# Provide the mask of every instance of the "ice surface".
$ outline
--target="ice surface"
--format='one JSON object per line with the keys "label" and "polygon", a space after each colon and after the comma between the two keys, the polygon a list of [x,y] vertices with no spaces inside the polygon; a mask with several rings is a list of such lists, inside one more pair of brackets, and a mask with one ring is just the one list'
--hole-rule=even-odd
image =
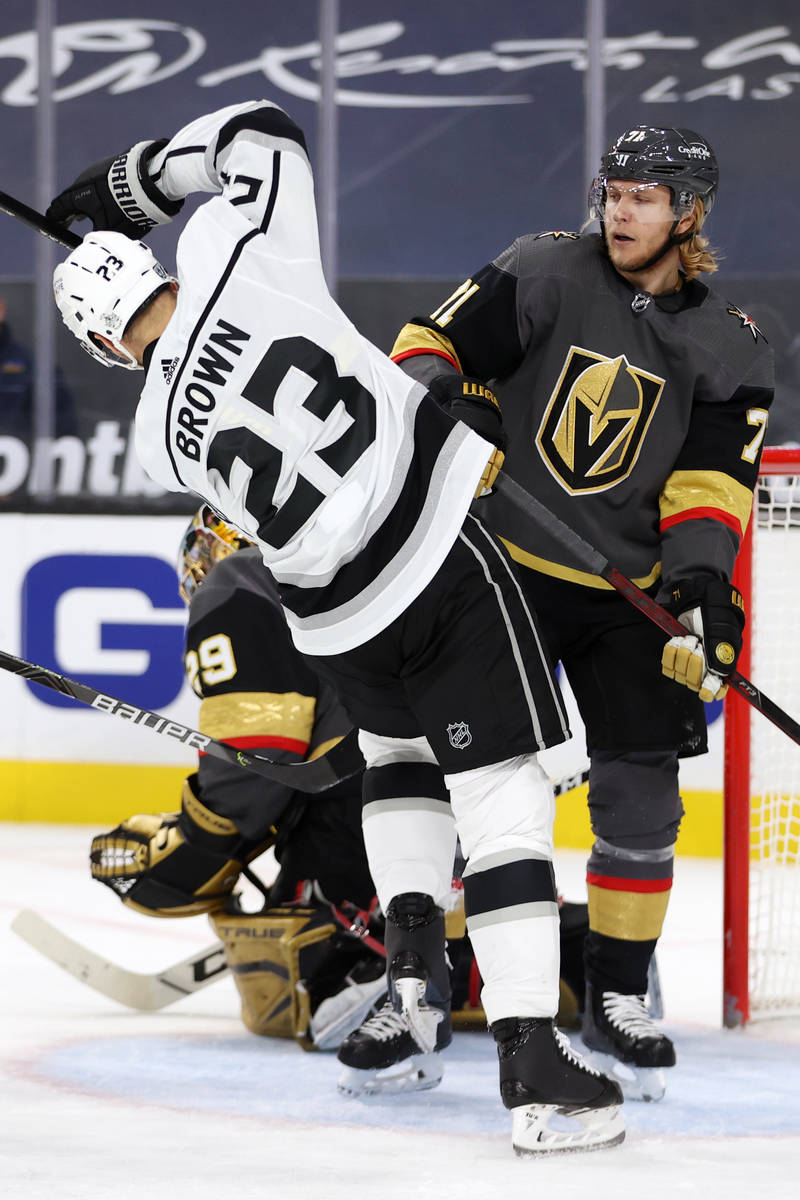
{"label": "ice surface", "polygon": [[[129,911],[89,877],[86,862],[91,832],[87,827],[0,825],[0,945],[4,967],[0,1001],[0,1194],[9,1200],[304,1200],[445,1200],[466,1198],[619,1200],[623,1197],[784,1198],[800,1196],[800,1026],[779,1020],[738,1032],[721,1030],[721,866],[716,860],[678,860],[673,898],[659,952],[667,1029],[677,1042],[678,1061],[662,1103],[626,1105],[627,1140],[615,1150],[536,1160],[516,1160],[509,1146],[510,1121],[499,1103],[493,1047],[488,1034],[460,1034],[447,1052],[444,1082],[437,1090],[378,1102],[349,1100],[335,1093],[338,1065],[333,1054],[307,1054],[288,1042],[254,1038],[240,1024],[236,991],[228,977],[158,1013],[141,1014],[122,1008],[59,970],[8,931],[18,910],[32,907],[78,940],[132,970],[156,970],[215,940],[204,918],[159,922]],[[560,890],[569,900],[584,898],[582,854],[559,851],[556,866]]]}

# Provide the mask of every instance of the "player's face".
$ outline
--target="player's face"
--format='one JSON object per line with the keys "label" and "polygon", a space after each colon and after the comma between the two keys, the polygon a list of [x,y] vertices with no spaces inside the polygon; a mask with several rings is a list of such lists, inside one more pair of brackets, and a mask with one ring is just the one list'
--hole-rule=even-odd
{"label": "player's face", "polygon": [[671,205],[670,189],[662,185],[620,180],[612,180],[607,182],[604,218],[609,258],[619,271],[634,272],[650,260],[664,244],[675,218]]}

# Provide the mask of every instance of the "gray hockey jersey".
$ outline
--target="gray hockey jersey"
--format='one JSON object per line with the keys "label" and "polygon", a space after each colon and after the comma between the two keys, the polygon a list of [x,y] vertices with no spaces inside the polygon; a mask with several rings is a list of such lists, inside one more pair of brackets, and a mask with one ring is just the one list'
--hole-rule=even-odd
{"label": "gray hockey jersey", "polygon": [[[424,384],[439,372],[456,370],[493,382],[510,440],[505,465],[507,472],[641,587],[704,573],[729,578],[748,521],[773,390],[772,352],[754,321],[699,280],[687,281],[679,292],[657,297],[634,290],[604,256],[600,236],[557,232],[524,236],[458,288],[430,317],[415,317],[399,334],[392,356]],[[480,502],[483,518],[506,542],[514,558],[524,566],[591,587],[610,588],[602,578],[585,572],[556,537],[537,528],[502,495]]]}

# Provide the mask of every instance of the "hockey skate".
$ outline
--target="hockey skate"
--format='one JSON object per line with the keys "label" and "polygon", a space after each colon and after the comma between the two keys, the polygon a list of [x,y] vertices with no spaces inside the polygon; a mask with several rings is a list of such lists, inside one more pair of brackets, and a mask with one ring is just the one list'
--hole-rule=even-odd
{"label": "hockey skate", "polygon": [[629,995],[611,991],[597,992],[587,983],[582,1035],[590,1065],[605,1072],[619,1084],[627,1100],[656,1101],[664,1095],[666,1083],[664,1069],[675,1065],[676,1058],[673,1044],[657,1027],[648,1009],[643,995]]}
{"label": "hockey skate", "polygon": [[309,1024],[309,1035],[316,1049],[324,1051],[337,1049],[345,1038],[358,1027],[382,1005],[387,993],[385,974],[382,968],[378,978],[359,978],[356,970],[345,977],[344,986],[337,992],[321,1001],[311,1016]]}
{"label": "hockey skate", "polygon": [[426,1090],[436,1087],[443,1077],[443,1064],[439,1051],[449,1043],[449,1031],[445,1040],[434,1033],[433,1045],[428,1037],[420,1041],[415,1030],[442,1027],[445,1015],[419,1001],[413,1018],[404,1010],[397,1012],[388,998],[383,1007],[346,1038],[339,1049],[338,1058],[345,1068],[338,1080],[338,1090],[345,1095],[363,1097]]}
{"label": "hockey skate", "polygon": [[506,1018],[491,1025],[499,1054],[501,1096],[504,1104],[512,1113],[512,1146],[518,1156],[599,1149],[616,1145],[624,1139],[625,1129],[620,1107],[623,1097],[618,1085],[590,1067],[572,1048],[566,1036],[557,1029],[553,1020],[548,1018]]}
{"label": "hockey skate", "polygon": [[345,1068],[338,1081],[338,1091],[351,1096],[368,1096],[430,1089],[438,1085],[444,1075],[440,1053],[452,1040],[449,975],[446,962],[443,912],[428,895],[421,893],[402,893],[393,899],[386,911],[386,943],[389,983],[389,995],[383,1008],[350,1034],[339,1047],[338,1058]]}

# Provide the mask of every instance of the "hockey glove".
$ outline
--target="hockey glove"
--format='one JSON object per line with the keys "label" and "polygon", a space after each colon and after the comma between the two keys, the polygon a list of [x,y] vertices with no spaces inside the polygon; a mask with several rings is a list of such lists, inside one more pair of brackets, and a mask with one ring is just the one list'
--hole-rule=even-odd
{"label": "hockey glove", "polygon": [[180,211],[184,201],[172,201],[163,194],[147,174],[147,163],[166,143],[167,139],[139,142],[128,150],[92,165],[52,201],[45,215],[49,219],[68,226],[75,220],[88,218],[95,229],[111,230],[136,239],[146,236],[154,226],[168,222]]}
{"label": "hockey glove", "polygon": [[496,396],[484,383],[477,379],[458,374],[440,374],[429,383],[429,391],[434,399],[453,419],[462,421],[495,447],[488,461],[474,498],[489,495],[503,465],[507,443],[507,436],[503,427],[501,410]]}
{"label": "hockey glove", "polygon": [[730,584],[718,579],[701,578],[679,581],[673,585],[669,608],[687,628],[687,635],[673,637],[664,647],[662,655],[662,670],[664,674],[698,693],[704,703],[723,698],[727,691],[725,679],[735,668],[741,648],[745,616],[741,594]]}
{"label": "hockey glove", "polygon": [[91,845],[90,866],[92,876],[115,891],[126,905],[148,915],[176,917],[190,916],[220,910],[232,891],[244,864],[265,848],[268,843],[255,844],[242,838],[234,822],[212,812],[196,797],[191,787],[196,775],[185,781],[180,813],[131,816],[109,833],[94,838]]}

